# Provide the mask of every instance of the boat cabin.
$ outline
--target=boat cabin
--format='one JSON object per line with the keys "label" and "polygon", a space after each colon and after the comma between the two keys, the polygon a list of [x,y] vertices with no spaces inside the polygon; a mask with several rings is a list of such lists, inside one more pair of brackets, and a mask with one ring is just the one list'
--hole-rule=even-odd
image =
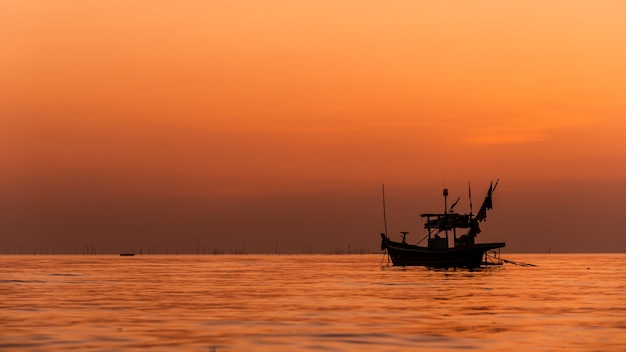
{"label": "boat cabin", "polygon": [[[449,248],[450,238],[449,233],[452,232],[453,243],[452,247],[464,246],[474,244],[474,237],[479,232],[478,227],[478,222],[474,220],[470,214],[447,213],[439,214],[427,213],[420,216],[427,218],[423,228],[428,229],[428,248],[437,249],[444,249]],[[457,229],[470,229],[462,233],[457,233]],[[443,232],[445,237],[439,236]]]}

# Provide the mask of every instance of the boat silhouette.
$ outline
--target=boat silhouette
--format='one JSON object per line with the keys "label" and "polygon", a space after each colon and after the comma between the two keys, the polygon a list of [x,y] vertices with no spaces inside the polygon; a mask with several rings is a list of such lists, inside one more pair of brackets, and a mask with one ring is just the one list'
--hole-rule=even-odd
{"label": "boat silhouette", "polygon": [[[495,184],[491,183],[479,212],[474,216],[471,209],[471,187],[469,192],[470,196],[470,212],[466,214],[460,214],[453,211],[460,198],[448,209],[447,203],[448,189],[444,188],[443,192],[444,200],[444,213],[425,213],[420,216],[425,219],[424,227],[428,233],[418,244],[410,244],[406,242],[406,232],[402,232],[403,236],[402,242],[397,242],[390,239],[386,233],[381,233],[381,250],[386,250],[389,257],[394,266],[422,266],[436,268],[474,268],[486,265],[502,265],[502,260],[497,256],[486,256],[486,252],[506,246],[504,242],[488,243],[475,243],[476,236],[481,232],[479,224],[487,218],[487,210],[492,209],[492,197],[498,184],[498,179]],[[427,247],[418,245],[428,237]],[[383,208],[384,206],[384,184],[383,186]],[[452,238],[452,246],[449,245]]]}

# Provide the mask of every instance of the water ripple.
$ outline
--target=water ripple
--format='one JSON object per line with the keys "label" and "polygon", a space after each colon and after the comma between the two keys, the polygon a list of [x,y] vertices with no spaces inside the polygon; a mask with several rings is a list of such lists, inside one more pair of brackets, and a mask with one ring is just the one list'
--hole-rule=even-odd
{"label": "water ripple", "polygon": [[116,256],[64,256],[32,257],[0,256],[5,273],[0,283],[0,309],[8,314],[0,319],[2,326],[0,349],[29,351],[74,349],[85,351],[117,350],[136,351],[147,349],[161,350],[214,351],[262,350],[273,351],[385,351],[414,350],[455,351],[459,350],[506,351],[546,350],[555,351],[622,351],[626,343],[626,306],[623,301],[626,284],[625,255],[586,255],[583,261],[576,255],[510,255],[510,259],[540,265],[532,268],[509,266],[476,271],[458,270],[435,271],[419,268],[380,267],[379,255],[309,256],[137,256],[130,260]]}

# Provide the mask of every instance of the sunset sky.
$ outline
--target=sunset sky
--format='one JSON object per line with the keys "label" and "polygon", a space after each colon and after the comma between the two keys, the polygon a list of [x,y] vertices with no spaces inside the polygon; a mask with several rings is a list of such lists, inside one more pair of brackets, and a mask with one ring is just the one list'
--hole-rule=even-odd
{"label": "sunset sky", "polygon": [[418,241],[424,233],[419,213],[443,211],[442,187],[450,188],[450,198],[462,197],[457,210],[468,211],[467,186],[471,181],[474,207],[479,206],[491,180],[500,179],[493,206],[477,242],[506,241],[508,252],[626,252],[626,1],[353,1],[258,1],[23,1],[0,0],[0,253],[81,253],[94,246],[98,253],[145,251],[192,253],[204,251],[285,252],[378,251],[383,224],[381,184],[385,182],[388,226],[393,239],[399,231],[410,231],[409,240]]}

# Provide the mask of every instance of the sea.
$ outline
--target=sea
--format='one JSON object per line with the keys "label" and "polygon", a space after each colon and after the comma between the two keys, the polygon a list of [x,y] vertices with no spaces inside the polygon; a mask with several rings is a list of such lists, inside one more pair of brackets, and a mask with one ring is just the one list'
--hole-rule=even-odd
{"label": "sea", "polygon": [[107,255],[0,255],[0,351],[11,351],[298,351],[626,351],[626,254],[501,254],[504,259],[537,266],[506,265],[475,270],[431,270],[419,267],[392,267],[383,254],[346,255],[145,255],[130,257]]}

